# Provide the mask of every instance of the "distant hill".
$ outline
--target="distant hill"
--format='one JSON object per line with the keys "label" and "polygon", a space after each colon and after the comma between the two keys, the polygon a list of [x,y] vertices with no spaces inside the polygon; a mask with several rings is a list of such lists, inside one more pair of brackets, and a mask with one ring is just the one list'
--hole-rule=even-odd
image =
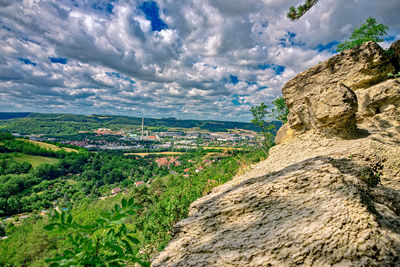
{"label": "distant hill", "polygon": [[19,118],[23,118],[28,116],[32,113],[25,112],[19,113],[21,112],[15,113],[10,113],[4,112],[0,112],[0,120],[10,119]]}
{"label": "distant hill", "polygon": [[[99,128],[109,128],[114,130],[123,129],[131,129],[140,126],[143,118],[123,116],[103,115],[87,115],[65,114],[52,114],[30,113],[1,113],[0,117],[11,119],[10,121],[4,122],[0,125],[0,129],[10,132],[15,132],[23,134],[50,134],[54,135],[61,134],[75,134],[80,131],[87,131]],[[145,126],[155,131],[165,131],[172,127],[175,130],[185,129],[200,130],[206,130],[212,132],[225,132],[231,129],[242,129],[246,130],[259,131],[258,127],[250,123],[225,121],[199,120],[181,120],[173,118],[145,118]],[[279,122],[275,122],[278,127],[282,124]]]}

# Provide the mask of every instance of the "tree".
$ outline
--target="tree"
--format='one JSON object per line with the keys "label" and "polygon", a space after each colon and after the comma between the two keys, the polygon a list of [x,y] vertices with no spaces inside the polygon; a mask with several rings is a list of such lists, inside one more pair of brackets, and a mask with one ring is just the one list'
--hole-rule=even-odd
{"label": "tree", "polygon": [[388,33],[386,32],[389,28],[382,24],[377,24],[377,22],[374,18],[370,17],[366,21],[360,28],[356,28],[352,34],[349,40],[343,42],[337,45],[337,53],[352,48],[369,41],[381,42],[385,40],[379,37],[384,35]]}
{"label": "tree", "polygon": [[283,97],[279,97],[272,101],[272,103],[274,106],[273,110],[272,108],[272,112],[275,116],[273,117],[277,120],[282,121],[282,123],[287,123],[287,117],[289,113],[289,111],[286,105],[285,101]]}
{"label": "tree", "polygon": [[306,2],[302,5],[301,5],[296,8],[293,6],[291,6],[288,13],[287,12],[287,17],[292,20],[292,21],[297,20],[301,17],[309,10],[319,1],[317,0],[306,0]]}
{"label": "tree", "polygon": [[251,107],[250,111],[251,111],[253,115],[253,119],[250,121],[254,124],[259,127],[264,138],[264,145],[269,148],[273,146],[273,138],[274,134],[271,132],[276,128],[274,124],[270,123],[265,120],[269,117],[271,113],[267,105],[262,102],[259,106],[255,106]]}
{"label": "tree", "polygon": [[[251,120],[252,123],[259,127],[264,138],[264,144],[267,148],[274,146],[274,135],[276,132],[276,125],[274,120],[282,121],[282,123],[286,123],[289,112],[283,97],[279,97],[273,101],[272,100],[273,108],[270,110],[267,105],[262,102],[259,106],[255,106],[250,109],[253,115],[253,120]],[[267,122],[266,119],[270,119],[274,121],[271,122]]]}

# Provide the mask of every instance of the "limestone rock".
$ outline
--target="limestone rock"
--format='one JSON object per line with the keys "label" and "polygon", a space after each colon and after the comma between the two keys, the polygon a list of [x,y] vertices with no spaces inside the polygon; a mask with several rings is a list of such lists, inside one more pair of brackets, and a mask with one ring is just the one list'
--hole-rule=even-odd
{"label": "limestone rock", "polygon": [[367,128],[370,133],[375,132],[384,132],[388,135],[397,135],[400,131],[400,81],[396,79],[390,79],[388,81],[378,84],[367,89],[357,91],[359,102],[359,111],[357,115],[357,120],[359,124],[358,128]]}
{"label": "limestone rock", "polygon": [[[194,202],[191,206],[188,218],[179,222],[175,227],[173,238],[164,251],[153,260],[152,266],[331,266],[396,266],[400,259],[400,173],[399,166],[400,156],[397,152],[400,146],[389,145],[390,141],[400,141],[399,135],[391,139],[380,135],[373,135],[355,140],[343,140],[305,134],[286,143],[274,147],[268,159],[257,165],[253,172],[237,177],[230,182],[214,189],[210,194]],[[397,155],[396,164],[389,163],[386,159]]]}
{"label": "limestone rock", "polygon": [[287,123],[280,127],[276,135],[275,139],[275,143],[278,144],[279,144],[287,142],[291,140],[295,137],[294,134],[293,130],[291,129],[289,124]]}
{"label": "limestone rock", "polygon": [[396,109],[400,107],[400,81],[396,79],[391,79],[379,84],[371,87],[367,89],[357,91],[359,102],[359,116],[364,117],[370,117],[383,112],[389,112]]}
{"label": "limestone rock", "polygon": [[292,129],[298,132],[303,132],[312,129],[317,129],[323,132],[343,132],[343,130],[353,130],[355,125],[355,114],[357,107],[355,95],[352,91],[358,90],[362,88],[367,88],[384,80],[389,72],[394,72],[394,68],[385,52],[380,46],[373,42],[369,42],[347,51],[341,53],[322,63],[315,66],[301,73],[287,83],[282,90],[287,105],[290,111],[288,120]]}

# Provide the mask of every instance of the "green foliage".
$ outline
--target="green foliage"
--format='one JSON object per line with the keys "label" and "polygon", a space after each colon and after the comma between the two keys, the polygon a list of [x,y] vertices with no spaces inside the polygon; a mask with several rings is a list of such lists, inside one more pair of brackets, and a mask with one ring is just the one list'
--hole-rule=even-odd
{"label": "green foliage", "polygon": [[396,73],[398,74],[389,73],[387,74],[387,78],[391,79],[392,78],[400,78],[400,72]]}
{"label": "green foliage", "polygon": [[92,218],[92,223],[84,225],[77,222],[70,213],[62,212],[60,213],[56,211],[51,223],[45,226],[44,229],[61,237],[65,237],[71,248],[66,249],[62,254],[50,259],[44,260],[52,266],[125,266],[129,263],[139,263],[143,266],[149,266],[149,263],[143,260],[138,254],[139,241],[133,232],[129,231],[124,222],[128,217],[136,215],[136,211],[140,206],[134,203],[134,198],[128,200],[122,199],[121,204],[115,204],[114,208],[109,211],[101,212],[98,217]]}
{"label": "green foliage", "polygon": [[4,140],[0,146],[1,152],[18,152],[30,155],[37,155],[50,157],[63,158],[67,155],[67,152],[63,151],[64,150],[55,151],[41,147],[39,145],[29,142],[24,141],[26,140],[21,140],[15,139],[13,136],[13,138]]}
{"label": "green foliage", "polygon": [[266,119],[277,120],[286,124],[289,111],[283,98],[284,97],[280,97],[272,101],[273,107],[271,110],[266,104],[262,103],[258,106],[251,107],[250,111],[252,112],[254,118],[250,121],[259,127],[264,138],[264,144],[267,148],[274,146],[274,137],[276,133],[276,126],[275,121],[271,122],[267,122]]}
{"label": "green foliage", "polygon": [[[140,244],[131,244],[135,257],[142,259],[139,255],[144,255],[147,261],[166,246],[170,239],[175,223],[187,217],[190,204],[200,197],[208,193],[211,189],[228,181],[237,173],[240,167],[257,162],[266,156],[262,150],[254,151],[230,151],[229,155],[223,153],[213,158],[215,162],[198,173],[193,170],[201,164],[209,151],[199,150],[189,154],[181,155],[182,168],[191,167],[188,177],[184,177],[183,173],[175,175],[168,174],[168,170],[159,174],[153,173],[153,182],[149,185],[128,188],[129,194],[140,207],[134,215],[129,214],[122,223],[126,226],[128,234],[135,232],[135,238],[140,239]],[[76,232],[68,227],[69,232],[65,235],[55,234],[46,234],[42,226],[56,223],[60,224],[61,213],[56,220],[47,222],[47,218],[32,220],[23,219],[15,228],[6,240],[0,241],[0,266],[12,264],[18,266],[24,265],[31,266],[45,266],[43,258],[57,259],[58,256],[64,256],[64,250],[74,251],[75,247],[69,238],[68,233],[72,235]],[[105,187],[109,193],[108,184],[101,187],[96,185],[96,180],[89,180],[81,173],[80,177],[83,181],[73,180],[77,184],[65,185],[62,177],[54,180],[44,181],[32,187],[44,193],[37,196],[35,193],[22,199],[32,198],[33,204],[40,204],[40,200],[36,202],[36,198],[60,199],[64,198],[68,201],[78,193],[82,193],[82,197],[76,199],[70,207],[63,217],[66,221],[70,213],[72,217],[71,222],[87,227],[101,222],[96,219],[104,219],[104,210],[113,210],[108,213],[121,209],[120,213],[124,212],[124,206],[119,195],[103,200],[86,196],[95,188],[104,192]],[[96,175],[103,165],[107,165],[110,160],[115,167],[119,168],[118,162],[124,158],[100,153],[91,158],[84,168],[89,168]],[[142,172],[153,167],[143,158],[136,162],[135,169],[141,179]],[[110,255],[119,253],[109,247],[98,251]],[[103,231],[99,230],[92,233],[93,240],[102,235]],[[127,254],[123,242],[118,239],[118,243],[123,250],[124,256]],[[118,233],[121,226],[113,223],[114,233]],[[54,230],[58,230],[58,226],[54,225]],[[123,233],[121,239],[127,239]],[[128,209],[132,208],[128,201]],[[55,186],[48,190],[49,185]],[[122,170],[127,168],[122,164]],[[52,205],[47,207],[54,209]],[[64,202],[59,202],[62,206]],[[85,233],[85,238],[89,238]],[[130,263],[130,259],[125,260]]]}
{"label": "green foliage", "polygon": [[[24,162],[16,162],[19,158],[17,153],[12,153],[8,154],[0,154],[0,216],[5,215],[11,215],[23,212],[32,211],[36,209],[50,208],[51,202],[65,194],[69,186],[68,193],[71,194],[74,190],[65,182],[61,182],[60,177],[68,173],[71,174],[77,173],[82,171],[88,159],[88,155],[84,153],[69,153],[63,159],[59,160],[57,164],[41,164],[36,168],[32,168],[31,164]],[[65,186],[60,190],[55,190],[54,186],[60,189],[60,182]],[[83,191],[82,188],[76,188],[75,191]]]}
{"label": "green foliage", "polygon": [[317,0],[306,0],[306,2],[302,5],[301,5],[296,8],[293,6],[291,6],[288,13],[287,12],[287,17],[293,21],[293,20],[297,20],[300,18],[309,10],[319,1]]}
{"label": "green foliage", "polygon": [[15,139],[13,138],[15,137],[11,134],[6,132],[0,131],[0,141],[9,140]]}
{"label": "green foliage", "polygon": [[0,219],[0,237],[6,236],[6,225],[4,221]]}
{"label": "green foliage", "polygon": [[0,177],[1,175],[14,174],[22,174],[27,173],[32,169],[32,165],[27,162],[16,162],[14,157],[10,155],[6,154],[0,154]]}
{"label": "green foliage", "polygon": [[380,37],[386,35],[389,28],[382,24],[377,24],[377,22],[374,18],[370,17],[366,21],[360,28],[356,28],[352,34],[349,40],[343,42],[337,45],[337,52],[339,52],[347,50],[362,44],[369,41],[380,42],[384,41],[384,39]]}
{"label": "green foliage", "polygon": [[262,102],[259,106],[255,106],[251,107],[250,111],[251,111],[253,115],[253,120],[252,118],[251,122],[259,127],[264,138],[264,145],[267,147],[272,147],[274,142],[273,139],[274,135],[272,131],[276,129],[275,125],[271,123],[266,121],[267,117],[269,119],[270,111],[267,105]]}
{"label": "green foliage", "polygon": [[289,113],[289,110],[286,105],[285,101],[283,97],[279,97],[272,101],[272,103],[274,107],[272,110],[272,112],[274,115],[274,119],[281,121],[284,123],[287,123],[287,117]]}

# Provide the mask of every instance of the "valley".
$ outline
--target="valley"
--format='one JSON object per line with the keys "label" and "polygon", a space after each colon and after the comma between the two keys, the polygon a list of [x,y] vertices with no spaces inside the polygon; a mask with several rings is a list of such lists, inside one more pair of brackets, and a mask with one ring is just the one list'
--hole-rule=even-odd
{"label": "valley", "polygon": [[[30,119],[26,117],[0,120],[2,129],[0,141],[0,235],[0,263],[4,264],[8,262],[21,263],[27,260],[31,266],[42,266],[45,259],[55,252],[63,248],[61,243],[46,234],[42,227],[48,223],[54,212],[70,212],[83,223],[102,210],[113,206],[123,198],[132,197],[140,204],[140,216],[127,225],[136,232],[144,252],[139,254],[147,261],[166,245],[170,237],[169,230],[179,220],[187,216],[189,204],[215,187],[230,179],[241,169],[266,157],[265,151],[259,149],[261,139],[255,131],[234,128],[221,132],[213,132],[205,129],[197,131],[173,128],[173,132],[164,125],[162,130],[155,126],[149,127],[138,125],[124,125],[124,129],[116,127],[88,129],[83,133],[81,129],[86,127],[85,122],[74,132],[56,134],[43,130],[41,123],[31,132],[21,126],[21,120],[28,124]],[[38,252],[28,257],[16,247]],[[45,245],[32,248],[30,244],[39,242]],[[73,124],[69,120],[65,125]],[[95,127],[107,127],[101,124]]]}

